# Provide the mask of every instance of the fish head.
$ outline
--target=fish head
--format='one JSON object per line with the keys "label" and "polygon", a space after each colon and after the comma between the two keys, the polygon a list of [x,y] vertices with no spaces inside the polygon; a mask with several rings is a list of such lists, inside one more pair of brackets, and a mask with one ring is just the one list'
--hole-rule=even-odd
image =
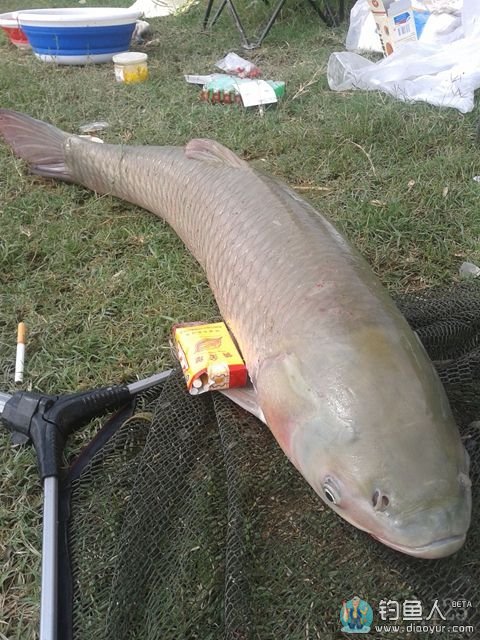
{"label": "fish head", "polygon": [[352,355],[350,345],[344,345],[324,344],[320,358],[299,357],[293,350],[270,360],[257,374],[257,394],[267,423],[286,454],[325,503],[347,521],[370,534],[385,545],[409,555],[425,558],[438,558],[452,554],[462,546],[470,523],[471,499],[468,455],[463,445],[442,385],[430,361],[422,349],[411,340],[391,360],[366,358],[358,350]]}

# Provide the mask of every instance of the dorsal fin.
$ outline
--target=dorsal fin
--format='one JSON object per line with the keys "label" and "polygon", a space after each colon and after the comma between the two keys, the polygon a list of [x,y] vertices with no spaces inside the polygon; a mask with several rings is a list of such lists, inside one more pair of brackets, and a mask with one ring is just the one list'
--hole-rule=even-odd
{"label": "dorsal fin", "polygon": [[245,161],[241,159],[232,151],[223,145],[213,140],[207,139],[193,139],[185,146],[185,154],[188,158],[212,163],[225,164],[234,168],[251,169]]}

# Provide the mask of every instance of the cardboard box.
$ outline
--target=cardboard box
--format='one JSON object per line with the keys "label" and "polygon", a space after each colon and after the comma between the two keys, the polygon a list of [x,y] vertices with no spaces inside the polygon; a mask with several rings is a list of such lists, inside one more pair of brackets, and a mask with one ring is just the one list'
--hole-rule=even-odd
{"label": "cardboard box", "polygon": [[382,45],[384,55],[390,55],[405,43],[417,40],[417,36],[413,11],[411,0],[368,0],[369,5],[375,20]]}

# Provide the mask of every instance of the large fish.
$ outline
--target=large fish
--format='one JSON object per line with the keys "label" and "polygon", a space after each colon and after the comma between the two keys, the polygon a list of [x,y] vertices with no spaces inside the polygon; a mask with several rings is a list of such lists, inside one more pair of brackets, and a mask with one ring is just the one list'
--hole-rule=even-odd
{"label": "large fish", "polygon": [[111,194],[140,206],[166,219],[204,269],[221,312],[241,347],[255,392],[255,410],[264,420],[290,460],[324,501],[344,519],[395,549],[417,557],[436,558],[452,554],[463,545],[470,521],[471,493],[468,471],[469,462],[441,384],[425,350],[367,264],[328,220],[279,180],[260,174],[223,145],[210,140],[194,139],[184,147],[128,146],[93,143],[21,114],[0,109],[0,133],[35,174],[82,184],[100,194]]}

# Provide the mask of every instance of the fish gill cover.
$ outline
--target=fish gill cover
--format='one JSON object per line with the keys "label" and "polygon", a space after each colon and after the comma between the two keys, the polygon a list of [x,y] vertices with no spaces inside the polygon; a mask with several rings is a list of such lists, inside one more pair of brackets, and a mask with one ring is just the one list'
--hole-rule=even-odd
{"label": "fish gill cover", "polygon": [[[453,556],[438,560],[420,560],[392,551],[343,521],[322,502],[286,458],[265,426],[218,394],[196,399],[186,393],[181,373],[171,376],[164,386],[140,397],[135,414],[120,425],[94,454],[87,457],[80,475],[71,480],[70,517],[67,525],[73,580],[73,612],[64,622],[64,633],[71,622],[74,640],[274,640],[336,639],[343,637],[339,615],[357,597],[373,609],[373,626],[369,637],[455,639],[480,635],[480,529],[479,524],[480,446],[480,346],[480,280],[472,280],[447,289],[401,295],[396,302],[421,339],[444,383],[472,463],[473,501],[472,523],[464,547]],[[424,613],[400,631],[387,632],[379,612],[390,613],[390,620],[402,624],[402,602],[422,604]],[[420,630],[426,619],[438,625],[433,635]],[[456,608],[458,602],[471,603]]]}

